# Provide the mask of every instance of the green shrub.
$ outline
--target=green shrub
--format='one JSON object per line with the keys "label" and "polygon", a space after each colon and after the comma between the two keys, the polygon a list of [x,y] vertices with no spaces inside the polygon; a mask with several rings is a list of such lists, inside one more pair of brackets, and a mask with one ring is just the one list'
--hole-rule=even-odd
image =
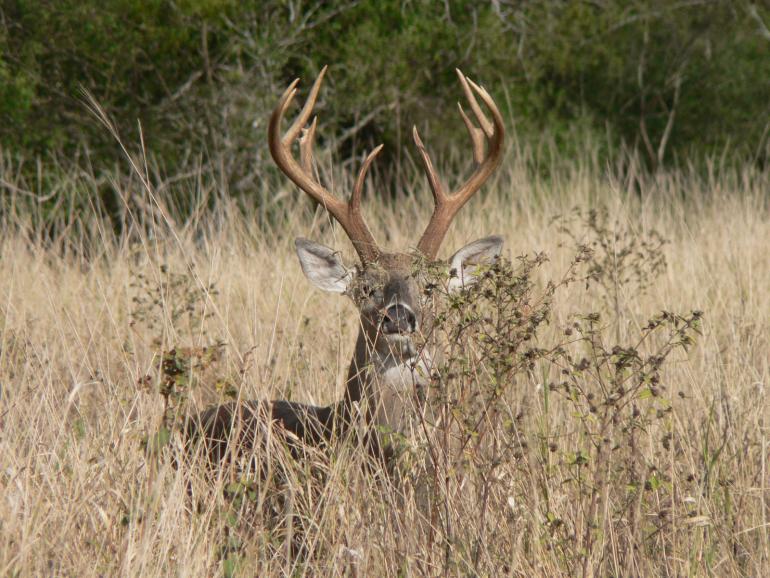
{"label": "green shrub", "polygon": [[437,159],[457,163],[468,149],[462,125],[453,108],[461,93],[453,71],[457,66],[491,90],[520,139],[538,141],[544,133],[552,136],[559,154],[573,156],[587,133],[605,144],[605,151],[622,143],[641,152],[649,167],[728,152],[755,160],[766,160],[770,61],[767,57],[769,9],[747,2],[670,3],[666,0],[502,2],[459,0],[370,0],[330,3],[269,0],[248,4],[227,0],[109,0],[61,0],[54,2],[11,0],[0,6],[0,144],[16,156],[63,154],[79,166],[86,151],[89,169],[98,173],[112,167],[121,154],[113,139],[82,102],[87,91],[105,108],[124,140],[139,149],[139,120],[144,149],[160,174],[175,175],[203,163],[217,168],[223,190],[251,194],[271,166],[265,144],[266,121],[282,90],[293,77],[301,77],[305,89],[324,64],[331,65],[328,83],[319,103],[319,143],[345,160],[383,141],[387,145],[379,166],[384,185],[395,191],[411,142],[411,126],[418,123]]}

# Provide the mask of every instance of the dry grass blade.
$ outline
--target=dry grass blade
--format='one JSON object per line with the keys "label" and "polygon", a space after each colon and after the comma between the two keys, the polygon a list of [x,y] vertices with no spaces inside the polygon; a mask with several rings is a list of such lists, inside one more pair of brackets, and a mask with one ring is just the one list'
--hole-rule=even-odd
{"label": "dry grass blade", "polygon": [[[291,459],[284,441],[272,430],[257,451],[270,467],[258,474],[246,455],[220,470],[174,462],[180,419],[215,400],[285,398],[323,405],[338,398],[357,325],[350,305],[315,293],[302,278],[291,241],[310,226],[299,202],[289,195],[268,234],[255,227],[256,217],[221,199],[191,227],[159,220],[153,228],[134,227],[124,239],[103,233],[111,228],[96,212],[78,216],[84,225],[68,241],[30,236],[25,214],[7,213],[0,249],[0,575],[211,575],[242,576],[565,575],[770,575],[768,391],[770,384],[770,297],[768,175],[749,169],[716,174],[706,181],[683,173],[661,174],[654,183],[640,185],[642,201],[622,189],[626,174],[610,174],[590,163],[590,155],[541,178],[510,158],[485,194],[485,210],[461,213],[446,242],[456,246],[490,232],[503,231],[512,261],[508,269],[492,270],[473,297],[448,300],[443,335],[446,371],[431,392],[436,414],[425,414],[425,430],[402,444],[398,472],[387,475],[367,458],[355,439]],[[414,241],[413,219],[430,215],[430,195],[424,183],[409,203],[372,209],[373,230],[397,246]],[[81,175],[77,185],[96,194],[100,185]],[[338,184],[353,191],[353,176],[341,175]],[[145,187],[133,177],[117,187]],[[13,184],[13,170],[3,170],[0,178]],[[318,240],[334,244],[332,229]],[[422,183],[417,169],[409,182]],[[653,229],[668,241],[659,245]]]}

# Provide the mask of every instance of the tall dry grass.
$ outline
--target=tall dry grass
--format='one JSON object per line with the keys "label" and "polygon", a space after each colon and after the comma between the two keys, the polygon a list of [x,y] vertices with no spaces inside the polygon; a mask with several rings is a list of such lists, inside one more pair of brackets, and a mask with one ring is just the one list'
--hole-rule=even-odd
{"label": "tall dry grass", "polygon": [[[591,426],[578,401],[548,395],[548,385],[526,372],[506,389],[500,406],[513,416],[515,428],[492,423],[495,443],[516,435],[519,449],[489,471],[473,471],[475,456],[459,464],[438,487],[441,509],[426,516],[407,473],[399,484],[365,466],[363,452],[351,443],[313,454],[296,468],[274,447],[278,483],[263,488],[229,470],[214,478],[198,465],[175,468],[171,449],[180,444],[176,433],[164,439],[161,357],[165,351],[182,365],[184,399],[169,399],[187,412],[232,394],[242,398],[288,398],[324,405],[339,399],[358,321],[351,303],[314,290],[304,279],[292,250],[294,236],[309,236],[353,254],[340,232],[311,215],[288,183],[267,182],[260,209],[238,208],[200,175],[188,181],[189,191],[214,209],[193,213],[187,222],[153,200],[157,185],[143,186],[139,178],[111,184],[124,200],[126,230],[121,237],[87,202],[49,235],[39,227],[23,191],[7,215],[0,248],[0,575],[244,575],[394,576],[409,575],[767,575],[770,571],[770,476],[768,472],[768,386],[770,382],[770,177],[757,171],[714,168],[706,177],[683,171],[643,179],[628,165],[604,168],[589,157],[539,172],[524,169],[527,151],[517,151],[452,226],[443,253],[486,234],[504,234],[508,258],[544,251],[550,259],[532,271],[533,293],[540,294],[548,280],[561,278],[575,254],[575,242],[559,232],[554,217],[605,205],[610,229],[628,232],[630,241],[646,239],[654,228],[669,241],[661,248],[666,264],[644,292],[634,282],[613,284],[611,299],[601,285],[576,283],[554,294],[551,314],[538,333],[538,343],[559,343],[573,315],[597,310],[607,319],[608,345],[635,343],[647,319],[662,311],[705,312],[696,345],[670,353],[661,371],[669,411],[659,420],[622,414],[639,447],[598,455],[588,452],[585,434]],[[410,248],[430,209],[427,189],[417,173],[408,181],[414,196],[382,204],[370,195],[366,210],[377,236],[393,248]],[[631,524],[615,507],[623,498],[643,505]],[[572,222],[577,239],[591,240],[590,228]],[[278,197],[267,225],[264,200]],[[106,185],[78,177],[84,191]],[[7,162],[3,180],[14,182]],[[598,495],[599,510],[586,510]]]}

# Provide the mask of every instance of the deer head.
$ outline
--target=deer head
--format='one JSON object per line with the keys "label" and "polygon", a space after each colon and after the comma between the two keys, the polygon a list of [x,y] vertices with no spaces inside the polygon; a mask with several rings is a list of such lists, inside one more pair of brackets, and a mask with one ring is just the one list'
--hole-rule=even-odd
{"label": "deer head", "polygon": [[[453,193],[446,193],[415,127],[413,137],[419,151],[435,202],[433,214],[414,252],[386,252],[379,247],[364,220],[361,210],[361,194],[367,172],[383,145],[376,147],[364,160],[347,203],[332,194],[314,177],[312,149],[316,130],[316,117],[309,123],[325,72],[325,66],[312,86],[308,98],[299,115],[283,136],[280,127],[283,117],[296,95],[298,80],[294,81],[283,94],[270,119],[268,135],[270,150],[277,165],[297,186],[323,206],[342,227],[351,241],[360,259],[355,267],[346,267],[335,250],[305,239],[296,239],[296,248],[303,271],[312,283],[323,290],[348,295],[360,311],[362,332],[368,349],[380,359],[404,360],[415,356],[414,334],[423,326],[425,313],[421,298],[421,279],[415,274],[417,261],[435,260],[446,232],[456,214],[480,188],[499,164],[502,156],[504,132],[502,117],[490,95],[458,70],[457,74],[478,126],[471,121],[460,105],[459,110],[471,138],[476,168],[470,177]],[[459,288],[473,283],[478,266],[492,260],[500,253],[503,241],[501,237],[489,236],[474,242],[457,251],[447,264],[452,271],[450,287]],[[477,95],[492,115],[491,122],[482,111],[476,97]],[[292,144],[299,141],[299,162],[292,154]]]}

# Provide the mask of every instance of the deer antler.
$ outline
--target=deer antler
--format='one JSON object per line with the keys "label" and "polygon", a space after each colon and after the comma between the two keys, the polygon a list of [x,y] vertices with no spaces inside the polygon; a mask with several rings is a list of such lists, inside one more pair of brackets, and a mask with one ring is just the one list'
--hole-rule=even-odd
{"label": "deer antler", "polygon": [[[460,113],[472,140],[474,159],[477,166],[474,172],[457,191],[449,196],[444,190],[425,147],[419,136],[416,125],[413,129],[413,137],[421,156],[435,202],[434,212],[418,244],[418,249],[428,258],[435,259],[442,241],[455,215],[480,188],[498,166],[502,157],[504,136],[504,129],[502,117],[492,98],[485,89],[476,84],[457,70],[458,76],[464,92],[480,128],[475,126],[458,102]],[[489,121],[482,111],[473,92],[479,96],[491,113],[493,120]],[[485,156],[484,143],[485,136],[489,143]]]}
{"label": "deer antler", "polygon": [[[309,127],[305,128],[312,113],[327,67],[324,67],[313,84],[309,95],[299,115],[282,138],[280,126],[285,113],[296,94],[299,79],[294,80],[283,94],[270,119],[268,131],[268,138],[271,155],[278,166],[299,188],[325,207],[330,214],[340,223],[352,243],[363,263],[371,263],[379,258],[381,252],[365,222],[360,207],[361,194],[366,175],[372,162],[382,149],[382,145],[378,146],[367,156],[362,165],[348,203],[341,200],[332,194],[313,177],[313,145],[316,127],[315,117]],[[301,166],[292,155],[291,148],[299,136]]]}

